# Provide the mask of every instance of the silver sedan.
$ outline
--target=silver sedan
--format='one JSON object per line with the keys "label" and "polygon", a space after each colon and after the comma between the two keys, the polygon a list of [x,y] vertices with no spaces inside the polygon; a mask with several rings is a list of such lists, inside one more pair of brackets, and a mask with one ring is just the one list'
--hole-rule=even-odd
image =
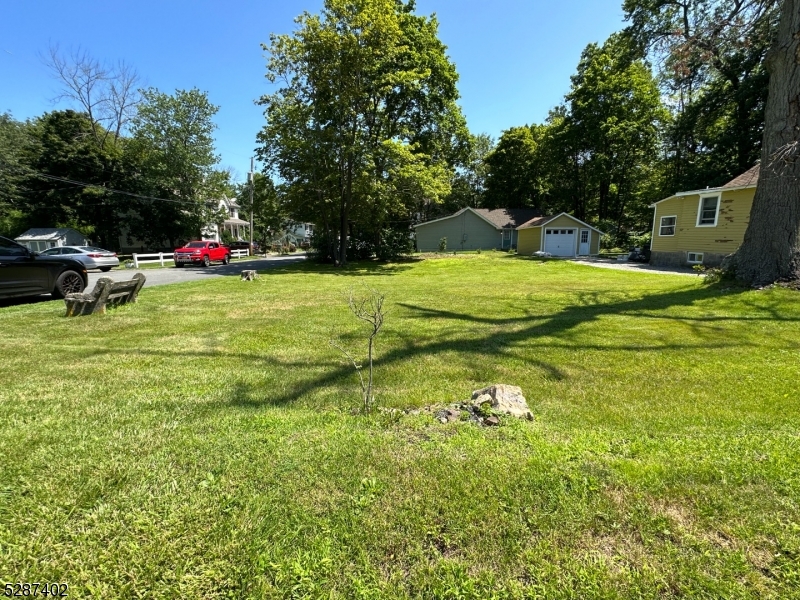
{"label": "silver sedan", "polygon": [[83,262],[87,269],[98,269],[105,272],[120,265],[116,253],[101,248],[86,246],[63,246],[49,249],[38,254],[41,256],[65,256]]}

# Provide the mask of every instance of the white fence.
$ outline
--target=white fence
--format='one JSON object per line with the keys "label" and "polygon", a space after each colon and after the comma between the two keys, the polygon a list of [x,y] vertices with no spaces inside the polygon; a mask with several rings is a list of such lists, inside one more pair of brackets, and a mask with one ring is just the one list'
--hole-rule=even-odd
{"label": "white fence", "polygon": [[[140,264],[158,263],[163,267],[167,261],[169,263],[174,263],[173,253],[166,253],[161,252],[157,253],[142,254],[134,253],[132,255],[132,268],[139,268]],[[245,249],[240,250],[230,250],[231,258],[243,258],[249,256],[249,251]]]}

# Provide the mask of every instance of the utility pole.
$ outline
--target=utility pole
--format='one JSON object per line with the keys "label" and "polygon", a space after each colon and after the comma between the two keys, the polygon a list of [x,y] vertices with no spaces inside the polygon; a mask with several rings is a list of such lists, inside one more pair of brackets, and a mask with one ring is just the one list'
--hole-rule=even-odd
{"label": "utility pole", "polygon": [[253,236],[254,218],[254,214],[253,210],[254,206],[254,158],[251,157],[250,171],[248,175],[250,186],[250,226],[249,249],[249,253],[252,257],[254,255]]}

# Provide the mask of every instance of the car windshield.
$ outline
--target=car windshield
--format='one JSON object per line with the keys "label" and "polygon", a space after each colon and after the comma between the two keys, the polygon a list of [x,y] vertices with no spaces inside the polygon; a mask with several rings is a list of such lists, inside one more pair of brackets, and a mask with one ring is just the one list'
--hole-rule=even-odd
{"label": "car windshield", "polygon": [[190,248],[202,248],[206,246],[206,242],[191,242],[185,245],[185,247]]}
{"label": "car windshield", "polygon": [[108,252],[108,251],[101,248],[95,247],[83,246],[85,247],[79,247],[80,250],[88,252]]}

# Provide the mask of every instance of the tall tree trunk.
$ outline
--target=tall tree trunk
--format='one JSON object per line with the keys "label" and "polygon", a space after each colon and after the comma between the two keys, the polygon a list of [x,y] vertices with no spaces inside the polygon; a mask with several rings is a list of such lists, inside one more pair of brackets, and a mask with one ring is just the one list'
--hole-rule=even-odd
{"label": "tall tree trunk", "polygon": [[343,193],[340,214],[340,229],[339,252],[339,265],[343,266],[347,264],[347,257],[348,229],[349,209],[352,197],[352,190],[353,168],[352,161],[347,159],[347,168],[346,179]]}
{"label": "tall tree trunk", "polygon": [[780,280],[800,280],[800,125],[800,0],[785,0],[781,12],[778,36],[766,59],[766,65],[770,75],[767,101],[760,173],[747,230],[742,244],[732,259],[732,265],[738,278],[753,285],[764,285]]}

